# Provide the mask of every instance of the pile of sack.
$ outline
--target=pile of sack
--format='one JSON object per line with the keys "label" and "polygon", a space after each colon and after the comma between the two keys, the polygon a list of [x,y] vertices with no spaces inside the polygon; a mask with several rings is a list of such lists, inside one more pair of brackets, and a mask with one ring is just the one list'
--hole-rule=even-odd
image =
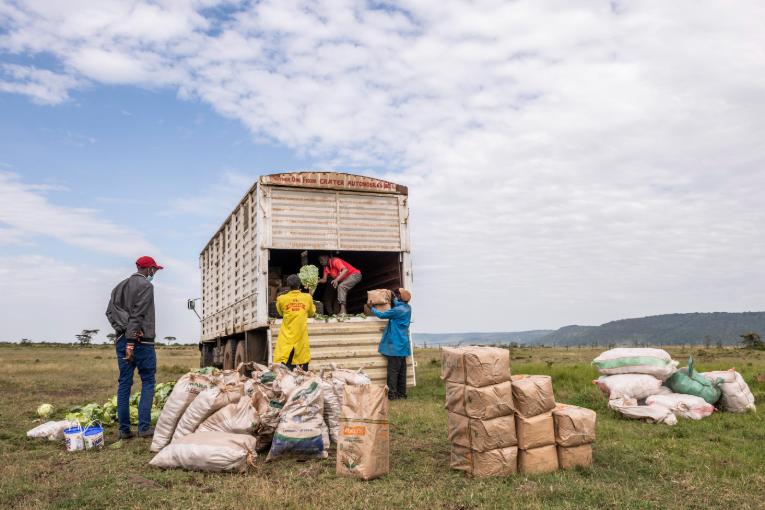
{"label": "pile of sack", "polygon": [[509,350],[500,348],[471,346],[459,348],[442,348],[442,377],[446,384],[446,408],[448,412],[448,437],[451,444],[451,468],[477,476],[505,476],[519,472],[529,474],[551,472],[561,467],[590,466],[592,462],[591,444],[595,438],[596,413],[588,409],[555,403],[551,377],[538,375],[510,375]]}
{"label": "pile of sack", "polygon": [[701,419],[714,413],[716,404],[721,410],[733,412],[755,411],[754,397],[742,376],[735,369],[702,373],[695,371],[693,359],[689,359],[688,366],[678,370],[678,365],[665,350],[653,348],[615,348],[602,353],[592,362],[602,376],[593,382],[609,399],[609,407],[629,418],[642,419],[655,423],[677,424],[677,417]]}
{"label": "pile of sack", "polygon": [[[289,457],[301,459],[327,459],[331,443],[343,442],[344,432],[340,425],[342,421],[369,417],[360,416],[371,403],[379,408],[376,400],[367,396],[376,388],[364,372],[333,368],[317,373],[297,369],[291,371],[279,363],[268,367],[250,362],[251,377],[241,375],[242,365],[236,370],[202,374],[190,372],[178,380],[159,417],[150,449],[158,454],[149,462],[156,467],[211,471],[243,471],[254,462],[257,452],[268,450],[267,461]],[[379,473],[379,468],[369,470],[368,449],[363,448],[353,466],[363,472],[350,472],[344,465],[342,474],[365,477]],[[387,397],[384,408],[373,419],[387,426]],[[359,400],[356,396],[360,393],[365,396]],[[338,454],[338,472],[341,472]]]}

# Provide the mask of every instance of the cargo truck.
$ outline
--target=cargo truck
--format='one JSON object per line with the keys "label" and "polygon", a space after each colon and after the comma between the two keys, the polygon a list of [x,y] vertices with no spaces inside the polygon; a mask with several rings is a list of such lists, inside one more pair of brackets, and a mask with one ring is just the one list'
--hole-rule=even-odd
{"label": "cargo truck", "polygon": [[[202,279],[200,365],[230,369],[242,362],[270,363],[282,319],[275,316],[273,303],[281,280],[308,262],[320,268],[319,255],[327,253],[341,257],[362,271],[362,281],[354,287],[348,297],[348,317],[308,319],[312,370],[333,366],[352,369],[363,368],[374,382],[385,383],[386,361],[376,350],[387,320],[361,316],[369,289],[411,287],[413,279],[410,254],[408,192],[405,186],[369,177],[333,172],[295,172],[260,176],[201,252],[199,260]],[[408,360],[408,385],[416,383],[414,358]],[[314,298],[319,300],[326,289],[319,286]],[[195,301],[190,301],[189,308],[196,309]]]}

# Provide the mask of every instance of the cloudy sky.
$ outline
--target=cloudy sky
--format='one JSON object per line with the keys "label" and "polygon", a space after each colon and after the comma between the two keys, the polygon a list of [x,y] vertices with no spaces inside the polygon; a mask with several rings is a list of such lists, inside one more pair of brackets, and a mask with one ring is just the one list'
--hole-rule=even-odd
{"label": "cloudy sky", "polygon": [[277,171],[333,169],[382,177],[410,186],[417,332],[500,331],[548,328],[670,312],[765,310],[765,41],[763,1],[420,1],[414,2],[174,0],[122,1],[0,0],[0,339],[70,340],[82,327],[108,329],[103,314],[111,287],[130,272],[135,257],[150,253],[169,268],[157,277],[158,333],[194,341],[198,336],[198,320],[184,308],[186,298],[200,295],[197,256],[207,239],[258,175]]}

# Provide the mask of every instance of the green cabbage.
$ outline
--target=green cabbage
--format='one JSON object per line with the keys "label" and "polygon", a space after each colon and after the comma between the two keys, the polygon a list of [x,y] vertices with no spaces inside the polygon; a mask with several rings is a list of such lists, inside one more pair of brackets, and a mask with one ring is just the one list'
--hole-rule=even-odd
{"label": "green cabbage", "polygon": [[298,276],[303,286],[307,288],[312,291],[317,287],[319,278],[319,272],[318,268],[314,265],[306,265],[301,267]]}
{"label": "green cabbage", "polygon": [[49,416],[53,413],[54,409],[53,405],[48,403],[45,403],[40,405],[37,409],[37,413],[39,417],[46,418]]}

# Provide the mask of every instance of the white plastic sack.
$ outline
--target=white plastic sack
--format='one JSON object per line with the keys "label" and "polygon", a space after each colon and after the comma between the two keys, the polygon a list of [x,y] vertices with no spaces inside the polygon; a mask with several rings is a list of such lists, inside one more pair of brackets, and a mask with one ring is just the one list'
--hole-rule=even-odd
{"label": "white plastic sack", "polygon": [[672,360],[670,355],[662,349],[650,348],[615,348],[604,352],[594,359],[592,363],[602,375],[631,374],[644,374],[651,375],[663,381],[669,378],[677,369],[678,362]]}
{"label": "white plastic sack", "polygon": [[669,409],[677,416],[695,420],[699,420],[712,414],[715,409],[713,405],[709,404],[702,398],[697,396],[684,394],[670,393],[671,394],[653,395],[646,398],[646,405],[657,405],[665,407]]}
{"label": "white plastic sack", "polygon": [[619,398],[608,401],[609,407],[627,418],[645,420],[651,423],[663,423],[671,426],[677,424],[677,419],[674,413],[669,409],[663,406],[657,405],[638,405],[637,400],[629,398]]}
{"label": "white plastic sack", "polygon": [[271,447],[267,459],[269,461],[287,456],[293,456],[301,459],[318,458],[322,459],[327,458],[330,444],[327,428],[323,418],[323,399],[319,377],[307,378],[297,389],[295,389],[282,410],[280,420],[272,440]]}
{"label": "white plastic sack", "polygon": [[210,416],[197,428],[197,432],[209,432],[216,431],[240,434],[252,434],[256,431],[259,424],[259,416],[256,409],[253,406],[250,398],[242,397],[237,403],[229,404],[214,413]]}
{"label": "white plastic sack", "polygon": [[324,416],[329,432],[330,437],[332,442],[337,443],[339,438],[339,420],[343,402],[344,388],[346,384],[358,385],[371,383],[370,379],[361,369],[354,371],[343,369],[323,370],[320,384],[324,401]]}
{"label": "white plastic sack", "polygon": [[755,400],[753,394],[742,376],[734,368],[726,371],[715,371],[702,373],[703,376],[713,382],[717,382],[720,378],[724,381],[718,386],[722,393],[720,403],[723,410],[730,412],[737,412],[756,411]]}
{"label": "white plastic sack", "polygon": [[26,432],[27,437],[34,438],[46,438],[52,441],[63,440],[64,438],[64,430],[72,426],[76,426],[76,422],[65,420],[60,421],[48,421]]}
{"label": "white plastic sack", "polygon": [[627,398],[642,399],[661,392],[662,382],[658,379],[650,375],[644,374],[618,374],[620,375],[603,376],[592,382],[611,400],[621,398]]}
{"label": "white plastic sack", "polygon": [[215,472],[226,471],[245,472],[248,462],[253,465],[257,438],[249,435],[218,432],[196,432],[175,440],[161,451],[150,461],[150,465],[166,469],[175,468]]}
{"label": "white plastic sack", "polygon": [[[360,369],[356,370],[352,370],[339,368],[332,368],[332,376],[333,380],[337,380],[337,384],[346,384],[359,385],[370,384],[371,382],[367,374]],[[335,387],[339,387],[342,395],[342,387],[337,386]]]}
{"label": "white plastic sack", "polygon": [[188,407],[179,421],[172,438],[173,442],[186,435],[195,432],[201,423],[216,411],[229,404],[239,402],[243,389],[242,385],[227,385],[223,386],[217,386],[206,389],[197,396]]}
{"label": "white plastic sack", "polygon": [[157,421],[150,448],[151,452],[158,452],[170,442],[177,425],[187,408],[200,392],[210,387],[211,379],[208,375],[190,373],[181,377],[176,383],[168,397]]}

